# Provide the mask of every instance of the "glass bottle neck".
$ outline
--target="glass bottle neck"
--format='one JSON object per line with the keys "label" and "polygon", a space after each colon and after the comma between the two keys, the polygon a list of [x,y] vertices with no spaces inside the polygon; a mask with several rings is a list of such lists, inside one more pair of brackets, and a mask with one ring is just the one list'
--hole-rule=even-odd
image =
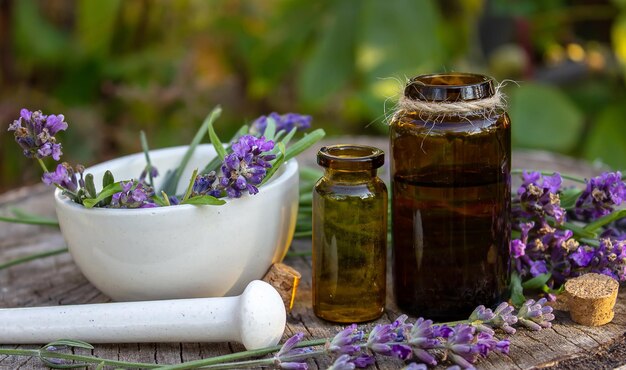
{"label": "glass bottle neck", "polygon": [[331,181],[337,182],[348,183],[361,183],[370,181],[377,176],[377,169],[359,170],[344,170],[329,168],[325,168],[324,176]]}

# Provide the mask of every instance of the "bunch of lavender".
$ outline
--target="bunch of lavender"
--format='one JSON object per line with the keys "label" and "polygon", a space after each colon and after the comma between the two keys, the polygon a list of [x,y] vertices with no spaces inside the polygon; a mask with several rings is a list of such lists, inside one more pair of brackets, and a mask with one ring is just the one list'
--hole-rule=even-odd
{"label": "bunch of lavender", "polygon": [[[506,336],[515,333],[513,326],[520,325],[532,330],[549,328],[554,317],[551,307],[545,305],[546,299],[530,300],[524,303],[516,314],[512,306],[505,302],[492,310],[479,305],[468,319],[452,323],[436,323],[420,318],[413,323],[407,322],[407,315],[402,315],[390,324],[376,325],[367,334],[355,324],[350,325],[331,338],[304,341],[304,333],[297,333],[282,345],[258,350],[248,351],[192,361],[174,365],[159,365],[144,363],[136,363],[104,359],[93,356],[63,353],[61,349],[72,347],[94,349],[87,342],[64,340],[48,344],[37,350],[11,349],[0,349],[0,354],[38,357],[50,367],[75,367],[91,363],[127,368],[142,368],[179,369],[205,368],[236,369],[259,366],[286,369],[304,370],[308,368],[307,361],[314,356],[327,355],[336,358],[329,369],[336,370],[349,370],[369,367],[375,363],[376,356],[384,356],[398,359],[398,368],[404,364],[404,369],[426,369],[437,364],[451,363],[457,368],[471,369],[478,359],[488,357],[492,352],[509,353],[510,339],[497,339],[495,330],[502,330]],[[272,357],[258,359],[248,359],[272,353]]]}
{"label": "bunch of lavender", "polygon": [[[213,123],[221,111],[219,107],[211,112],[198,132],[178,167],[166,174],[164,185],[160,192],[155,192],[153,182],[158,173],[151,163],[146,140],[142,135],[142,143],[147,161],[145,169],[137,179],[115,182],[113,175],[108,170],[103,179],[102,190],[97,193],[92,174],[84,174],[84,167],[80,165],[73,167],[65,162],[57,165],[54,171],[49,172],[43,159],[49,157],[59,162],[62,154],[61,147],[54,135],[68,127],[63,115],[44,115],[39,111],[32,112],[26,109],[21,110],[20,117],[9,126],[9,130],[14,132],[16,142],[21,146],[26,157],[37,159],[44,172],[42,180],[46,185],[54,185],[75,202],[89,207],[130,208],[147,208],[180,204],[217,205],[226,203],[221,198],[239,198],[245,193],[253,195],[259,192],[258,187],[271,178],[283,163],[312,145],[324,136],[324,131],[320,129],[306,135],[287,149],[287,145],[296,132],[310,127],[311,117],[292,113],[281,116],[275,113],[257,119],[251,127],[244,126],[227,146],[223,145],[213,129]],[[182,172],[200,141],[207,132],[218,155],[199,175],[197,169],[190,179],[185,195],[174,195]]]}
{"label": "bunch of lavender", "polygon": [[601,273],[612,277],[619,281],[626,281],[626,235],[620,221],[626,214],[624,210],[617,209],[626,198],[626,185],[622,180],[620,172],[606,172],[589,180],[579,180],[586,185],[585,189],[563,188],[561,174],[543,175],[538,172],[522,172],[523,182],[512,202],[512,229],[516,238],[511,241],[510,248],[514,270],[512,278],[513,288],[513,298],[516,303],[523,301],[523,289],[541,289],[547,293],[558,293],[566,279],[590,272]]}

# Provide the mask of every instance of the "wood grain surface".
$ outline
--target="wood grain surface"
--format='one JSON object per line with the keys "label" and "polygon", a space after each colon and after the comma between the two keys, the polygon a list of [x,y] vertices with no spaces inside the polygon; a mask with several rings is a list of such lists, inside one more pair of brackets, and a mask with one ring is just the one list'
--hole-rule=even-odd
{"label": "wood grain surface", "polygon": [[[479,369],[527,369],[552,367],[563,369],[615,368],[626,363],[624,340],[626,333],[626,304],[624,291],[618,297],[615,319],[605,326],[593,328],[577,325],[570,320],[567,313],[558,312],[553,328],[535,332],[520,329],[511,339],[510,355],[495,354],[476,364]],[[69,254],[62,254],[19,265],[0,271],[0,308],[99,303],[111,301],[86,280],[73,262]],[[171,364],[243,350],[242,345],[235,343],[173,343],[169,344],[126,344],[96,345],[91,354],[105,358],[164,364]],[[303,273],[292,312],[288,315],[284,339],[298,332],[304,332],[306,339],[331,337],[343,328],[317,319],[311,309],[311,257],[288,257],[285,262]],[[19,257],[64,246],[63,237],[57,229],[49,227],[0,223],[0,263]],[[14,208],[44,216],[54,217],[52,190],[41,185],[13,190],[0,196],[0,215],[10,215]],[[515,152],[514,166],[541,169],[553,169],[589,177],[600,171],[587,164],[565,157],[533,152]],[[46,368],[38,359],[0,356],[0,369],[35,369]],[[401,314],[394,302],[390,285],[386,311],[381,319],[363,326],[369,328],[378,323],[389,322]],[[325,141],[329,143],[338,142],[361,142],[385,148],[386,139],[358,138],[342,138]],[[375,369],[399,369],[403,364],[396,360],[379,357]],[[330,358],[320,357],[309,361],[310,369],[324,369],[332,363]],[[310,250],[310,240],[296,240],[291,247],[296,251]],[[314,163],[314,150],[304,153],[303,163]],[[30,345],[19,346],[3,345],[2,348],[38,348]]]}

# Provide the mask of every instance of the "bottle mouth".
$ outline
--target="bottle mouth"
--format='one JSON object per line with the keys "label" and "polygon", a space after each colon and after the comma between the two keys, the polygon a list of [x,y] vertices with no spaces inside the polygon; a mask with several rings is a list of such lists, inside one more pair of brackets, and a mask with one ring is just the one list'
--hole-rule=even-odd
{"label": "bottle mouth", "polygon": [[380,149],[374,147],[362,145],[342,144],[328,146],[322,147],[317,154],[317,162],[320,166],[333,169],[352,170],[361,170],[376,169],[380,167],[384,164],[384,152]]}
{"label": "bottle mouth", "polygon": [[494,95],[495,91],[493,81],[490,77],[484,75],[467,73],[442,73],[416,76],[410,79],[405,88],[404,93],[405,97],[412,99],[425,101],[438,102],[470,101],[488,98]]}

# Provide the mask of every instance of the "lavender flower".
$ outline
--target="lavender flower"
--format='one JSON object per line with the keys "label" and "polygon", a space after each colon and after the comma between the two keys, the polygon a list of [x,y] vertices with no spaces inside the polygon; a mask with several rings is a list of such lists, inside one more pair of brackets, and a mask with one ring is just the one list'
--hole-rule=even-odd
{"label": "lavender flower", "polygon": [[110,206],[112,208],[152,208],[157,206],[152,200],[153,190],[143,183],[139,182],[128,181],[126,182],[121,182],[122,190],[120,192],[113,194]]}
{"label": "lavender flower", "polygon": [[191,197],[199,196],[208,194],[212,196],[219,197],[221,193],[220,189],[217,188],[216,178],[217,178],[215,171],[211,171],[210,173],[203,175],[197,175],[197,176],[192,187]]}
{"label": "lavender flower", "polygon": [[419,363],[410,363],[405,367],[401,370],[427,370],[428,368],[429,367],[425,364]]}
{"label": "lavender flower", "polygon": [[396,337],[395,329],[392,324],[388,324],[384,325],[378,324],[373,328],[369,334],[367,344],[367,348],[373,352],[385,355],[392,355],[392,350],[390,343],[395,341]]}
{"label": "lavender flower", "polygon": [[268,119],[273,119],[276,125],[276,132],[283,131],[289,132],[295,127],[299,132],[308,129],[311,125],[312,117],[307,115],[302,115],[294,113],[288,113],[281,116],[277,112],[273,112],[267,116],[262,116],[258,118],[252,123],[251,132],[256,134],[263,135],[267,126]]}
{"label": "lavender flower", "polygon": [[549,306],[544,306],[548,299],[542,298],[536,302],[532,299],[525,302],[519,310],[516,316],[521,324],[532,330],[539,330],[542,328],[551,328],[551,322],[555,317],[552,313],[553,309]]}
{"label": "lavender flower", "polygon": [[258,193],[257,185],[261,183],[271,165],[269,162],[275,158],[274,154],[262,154],[271,151],[274,147],[274,141],[266,141],[264,137],[258,138],[251,135],[243,135],[237,142],[232,145],[233,152],[225,157],[224,162],[221,168],[223,175],[219,180],[219,184],[220,188],[225,190],[229,198],[237,198],[241,197],[243,191],[247,190],[250,195]]}
{"label": "lavender flower", "polygon": [[613,278],[619,281],[626,281],[626,241],[622,240],[613,240],[606,238],[600,240],[600,244],[596,249],[588,246],[581,246],[577,248],[575,252],[568,257],[573,263],[575,267],[582,268],[575,271],[575,275],[585,272],[594,272],[604,274]]}
{"label": "lavender flower", "polygon": [[453,328],[453,332],[447,339],[444,346],[447,350],[447,354],[452,361],[463,368],[473,368],[472,364],[476,361],[479,352],[478,347],[474,345],[474,327],[464,324],[458,324]]}
{"label": "lavender flower", "polygon": [[344,354],[340,356],[335,360],[335,361],[329,368],[328,366],[328,370],[351,370],[355,369],[355,365],[352,361],[350,355]]}
{"label": "lavender flower", "polygon": [[[64,163],[58,164],[54,172],[45,172],[42,177],[42,182],[47,185],[56,185],[68,192],[72,193],[76,193],[78,189],[80,181],[83,181],[83,187],[84,185],[83,175],[84,167],[82,166],[77,166],[77,172],[67,163],[65,161]],[[77,178],[76,173],[80,174],[80,180]]]}
{"label": "lavender flower", "polygon": [[274,363],[282,369],[304,370],[308,369],[307,364],[301,361],[296,362],[292,361],[283,362],[283,360],[287,359],[291,356],[303,354],[308,352],[312,352],[310,348],[295,348],[296,345],[303,340],[305,334],[301,333],[297,333],[288,339],[283,345],[279,351],[275,354],[274,359]]}
{"label": "lavender flower", "polygon": [[551,176],[543,176],[538,172],[534,172],[528,173],[524,170],[523,177],[523,183],[517,191],[519,198],[519,209],[514,209],[515,212],[521,216],[529,218],[536,216],[543,218],[545,216],[552,216],[560,224],[564,222],[565,210],[560,207],[560,198],[558,194],[562,180],[559,173],[555,173]]}
{"label": "lavender flower", "polygon": [[613,211],[615,206],[619,206],[626,198],[626,185],[622,180],[622,174],[618,171],[616,172],[607,172],[588,180],[586,188],[576,202],[575,214],[583,220],[593,220],[609,214]]}
{"label": "lavender flower", "polygon": [[434,366],[438,363],[433,356],[425,350],[435,348],[441,344],[436,338],[432,320],[425,320],[422,318],[418,318],[408,335],[408,342],[411,346],[416,357],[428,365]]}
{"label": "lavender flower", "polygon": [[478,352],[484,359],[488,356],[490,352],[495,350],[504,353],[508,354],[510,345],[510,341],[506,339],[499,341],[492,336],[494,335],[484,332],[480,332],[477,336],[475,345],[478,350]]}
{"label": "lavender flower", "polygon": [[357,324],[352,324],[337,334],[328,345],[328,351],[332,353],[352,355],[360,351],[360,346],[353,344],[364,339],[364,332],[357,330]]}
{"label": "lavender flower", "polygon": [[51,156],[56,161],[60,160],[62,153],[62,148],[61,144],[57,143],[54,135],[60,131],[66,130],[68,126],[64,119],[64,115],[43,115],[41,111],[32,112],[23,108],[20,112],[20,117],[9,126],[8,131],[13,131],[17,143],[22,147],[24,155],[28,158],[38,158],[40,159]]}
{"label": "lavender flower", "polygon": [[402,315],[391,324],[381,325],[376,325],[370,332],[366,346],[373,352],[387,356],[392,356],[404,360],[410,358],[412,354],[412,349],[407,345],[399,343],[395,343],[403,340],[407,330],[411,330],[412,326],[404,323],[408,316]]}
{"label": "lavender flower", "polygon": [[352,359],[353,364],[354,363],[357,368],[365,368],[375,363],[375,361],[374,357],[363,353],[353,358]]}
{"label": "lavender flower", "polygon": [[493,313],[494,317],[486,322],[491,326],[495,328],[499,328],[508,334],[513,334],[517,331],[511,326],[518,322],[518,318],[513,313],[514,307],[506,302],[502,302],[495,310]]}

